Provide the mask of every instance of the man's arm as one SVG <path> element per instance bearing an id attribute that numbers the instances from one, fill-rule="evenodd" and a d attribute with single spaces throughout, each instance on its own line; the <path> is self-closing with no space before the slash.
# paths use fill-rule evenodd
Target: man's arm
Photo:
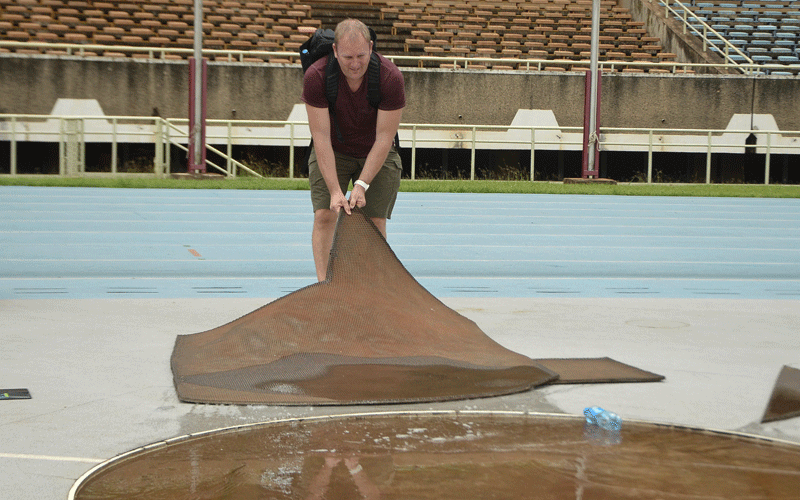
<path id="1" fill-rule="evenodd" d="M 376 130 L 376 140 L 371 149 L 367 157 L 359 179 L 368 184 L 370 184 L 385 162 L 398 130 L 402 117 L 402 107 L 401 109 L 390 111 L 378 110 Z M 363 206 L 366 204 L 365 197 L 365 190 L 360 186 L 354 186 L 350 198 L 349 203 L 350 207 Z"/>
<path id="2" fill-rule="evenodd" d="M 330 117 L 328 108 L 318 108 L 306 104 L 306 109 L 315 152 L 319 168 L 330 194 L 330 209 L 336 212 L 343 207 L 347 214 L 351 214 L 350 207 L 339 184 L 336 169 L 335 159 L 330 136 Z"/>

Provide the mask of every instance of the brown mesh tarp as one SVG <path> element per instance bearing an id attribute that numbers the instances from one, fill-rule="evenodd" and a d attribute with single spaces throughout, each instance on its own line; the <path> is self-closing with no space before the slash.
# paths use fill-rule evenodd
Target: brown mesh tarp
<path id="1" fill-rule="evenodd" d="M 664 376 L 643 370 L 607 357 L 600 358 L 536 359 L 536 362 L 559 375 L 558 379 L 550 382 L 554 384 L 620 383 L 643 382 L 654 382 L 664 380 Z"/>
<path id="2" fill-rule="evenodd" d="M 300 405 L 424 402 L 493 396 L 523 391 L 556 379 L 557 375 L 527 357 L 508 350 L 485 335 L 474 322 L 453 311 L 424 289 L 404 268 L 372 222 L 358 209 L 350 216 L 339 216 L 326 280 L 291 293 L 235 321 L 206 332 L 178 336 L 171 361 L 178 396 L 182 401 L 203 403 Z"/>
<path id="3" fill-rule="evenodd" d="M 800 370 L 787 366 L 783 366 L 774 386 L 771 396 L 764 414 L 762 418 L 762 422 L 769 422 L 791 418 L 800 416 Z"/>

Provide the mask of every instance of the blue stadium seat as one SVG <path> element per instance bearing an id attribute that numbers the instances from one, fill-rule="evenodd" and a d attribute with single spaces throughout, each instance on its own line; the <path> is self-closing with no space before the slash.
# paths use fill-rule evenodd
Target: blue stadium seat
<path id="1" fill-rule="evenodd" d="M 778 61 L 783 63 L 796 64 L 800 64 L 800 58 L 796 55 L 782 55 L 778 56 Z"/>
<path id="2" fill-rule="evenodd" d="M 772 57 L 765 55 L 752 55 L 751 58 L 754 62 L 759 63 L 769 63 L 773 61 Z"/>

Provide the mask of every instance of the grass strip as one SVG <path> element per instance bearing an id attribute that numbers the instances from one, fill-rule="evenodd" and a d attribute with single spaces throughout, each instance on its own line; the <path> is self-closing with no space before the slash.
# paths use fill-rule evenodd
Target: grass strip
<path id="1" fill-rule="evenodd" d="M 463 180 L 402 180 L 400 190 L 405 192 L 542 194 L 645 196 L 728 197 L 789 198 L 800 198 L 800 186 L 794 185 L 728 184 L 655 184 L 633 183 L 605 184 L 566 184 L 558 182 Z M 234 179 L 191 179 L 157 178 L 150 176 L 83 177 L 31 176 L 0 176 L 0 185 L 14 186 L 75 187 L 152 189 L 228 189 L 261 190 L 308 190 L 308 179 L 238 177 Z"/>

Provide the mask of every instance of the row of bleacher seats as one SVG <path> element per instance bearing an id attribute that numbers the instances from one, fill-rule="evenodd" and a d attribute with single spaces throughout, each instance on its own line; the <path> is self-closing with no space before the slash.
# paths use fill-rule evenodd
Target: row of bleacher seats
<path id="1" fill-rule="evenodd" d="M 689 24 L 702 32 L 704 22 L 742 52 L 744 56 L 728 51 L 730 58 L 738 62 L 746 62 L 745 56 L 750 58 L 754 63 L 795 65 L 800 64 L 800 52 L 797 47 L 800 42 L 800 1 L 776 0 L 741 1 L 741 2 L 697 0 L 683 4 L 691 8 L 697 19 L 690 19 Z M 712 45 L 711 49 L 720 53 L 725 51 L 725 42 L 712 38 L 710 41 Z M 776 70 L 763 70 L 764 73 L 791 75 L 799 73 L 796 69 L 791 71 Z"/>
<path id="2" fill-rule="evenodd" d="M 381 9 L 383 17 L 393 19 L 393 30 L 405 38 L 404 50 L 412 54 L 514 59 L 535 59 L 584 61 L 590 58 L 592 0 L 555 0 L 536 2 L 437 2 L 425 3 L 393 2 L 389 0 L 386 7 Z M 617 6 L 614 0 L 602 0 L 600 12 L 600 55 L 602 60 L 627 61 L 665 61 L 674 59 L 676 55 L 664 51 L 658 38 L 648 36 L 642 22 L 633 21 L 628 9 Z M 523 67 L 525 63 L 483 61 L 481 65 L 508 69 Z"/>
<path id="3" fill-rule="evenodd" d="M 204 47 L 213 49 L 282 52 L 281 57 L 252 54 L 239 61 L 297 63 L 297 51 L 301 43 L 319 26 L 329 27 L 345 17 L 360 17 L 379 32 L 381 52 L 386 54 L 437 55 L 504 59 L 498 62 L 484 61 L 469 66 L 505 69 L 526 67 L 525 59 L 584 61 L 589 58 L 592 0 L 534 0 L 518 1 L 428 0 L 424 2 L 388 0 L 382 4 L 312 1 L 304 3 L 259 2 L 243 0 L 203 0 Z M 66 54 L 68 49 L 46 46 L 56 42 L 101 46 L 85 51 L 83 55 L 151 57 L 147 52 L 135 53 L 118 49 L 123 46 L 150 48 L 191 48 L 193 44 L 193 0 L 127 0 L 120 2 L 85 0 L 0 0 L 0 40 L 30 42 L 29 46 L 0 49 L 26 53 Z M 601 60 L 628 61 L 670 61 L 676 56 L 664 51 L 658 38 L 649 37 L 641 22 L 633 21 L 627 9 L 618 7 L 615 0 L 601 0 Z M 190 54 L 168 54 L 163 57 L 179 59 Z M 569 65 L 561 64 L 549 69 L 570 69 Z M 216 59 L 227 59 L 228 55 L 217 55 Z"/>
<path id="4" fill-rule="evenodd" d="M 122 57 L 125 53 L 114 50 L 114 46 L 189 48 L 193 46 L 194 25 L 193 0 L 129 0 L 125 3 L 77 0 L 0 0 L 0 39 L 35 42 L 58 42 L 103 45 L 109 49 L 88 54 Z M 311 17 L 311 6 L 306 4 L 289 4 L 223 0 L 203 0 L 204 47 L 215 49 L 283 51 L 296 53 L 301 43 L 321 24 Z M 21 49 L 17 52 L 59 54 L 66 53 L 63 49 Z M 168 54 L 166 58 L 181 59 L 182 55 Z M 265 61 L 261 58 L 246 58 L 250 61 Z M 140 53 L 133 56 L 149 57 L 147 53 Z"/>

